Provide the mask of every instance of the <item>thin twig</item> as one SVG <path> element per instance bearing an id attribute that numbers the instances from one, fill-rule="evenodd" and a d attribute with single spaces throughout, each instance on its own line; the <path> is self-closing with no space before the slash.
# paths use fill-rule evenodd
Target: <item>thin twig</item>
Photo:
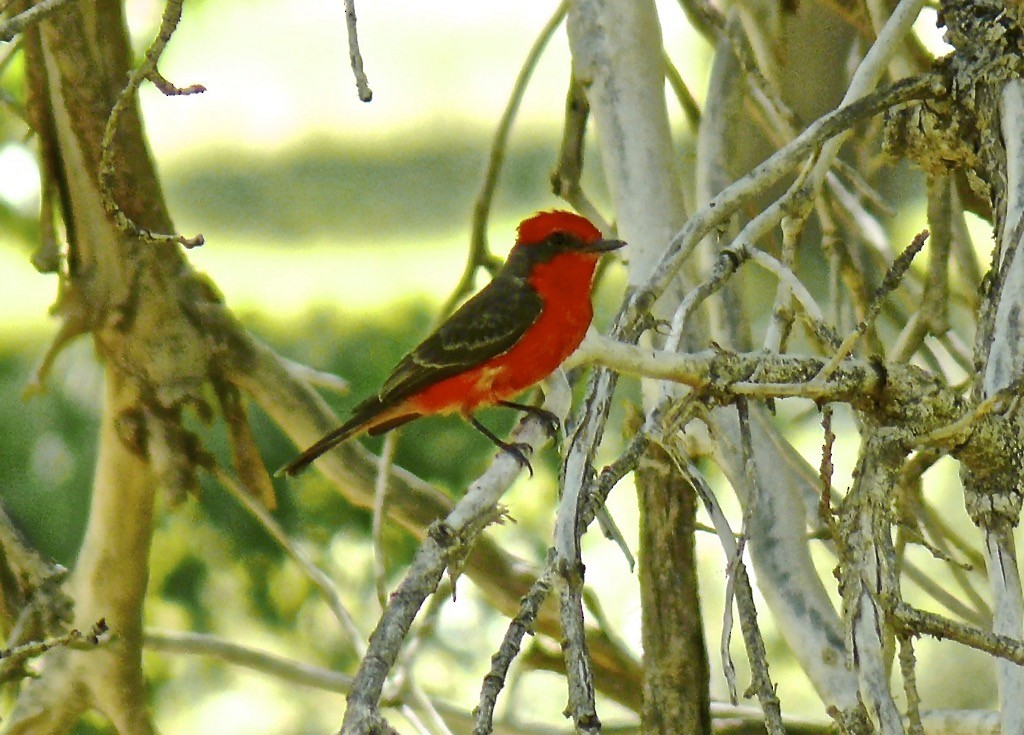
<path id="1" fill-rule="evenodd" d="M 741 398 L 737 404 L 745 480 L 748 486 L 747 498 L 742 529 L 736 555 L 730 563 L 731 574 L 738 592 L 736 602 L 740 615 L 741 628 L 752 673 L 751 688 L 755 691 L 764 713 L 766 727 L 770 735 L 784 735 L 785 729 L 782 719 L 780 704 L 768 671 L 767 654 L 757 621 L 757 612 L 750 583 L 742 557 L 749 519 L 755 512 L 762 493 L 760 472 L 757 465 L 750 428 L 748 402 Z"/>
<path id="2" fill-rule="evenodd" d="M 344 0 L 344 4 L 348 37 L 350 64 L 355 78 L 359 99 L 363 102 L 370 102 L 373 96 L 363 66 L 363 61 L 359 45 L 354 0 Z"/>
<path id="3" fill-rule="evenodd" d="M 936 581 L 934 574 L 930 571 L 925 571 L 908 562 L 904 564 L 903 575 L 937 603 L 942 606 L 953 616 L 973 625 L 991 625 L 992 617 L 990 612 L 986 613 L 964 603 L 956 593 Z M 953 569 L 958 569 L 954 564 Z"/>
<path id="4" fill-rule="evenodd" d="M 196 94 L 204 93 L 206 90 L 205 86 L 200 84 L 194 84 L 184 87 L 180 87 L 167 80 L 155 67 L 148 72 L 147 78 L 164 96 L 188 96 Z"/>
<path id="5" fill-rule="evenodd" d="M 931 612 L 919 610 L 901 601 L 892 612 L 893 622 L 902 630 L 914 635 L 928 635 L 939 640 L 948 639 L 1024 667 L 1024 642 L 1014 637 L 998 634 L 965 624 Z"/>
<path id="6" fill-rule="evenodd" d="M 616 460 L 603 468 L 598 477 L 595 495 L 606 497 L 612 487 L 627 474 L 636 469 L 637 465 L 649 442 L 649 437 L 646 431 L 640 431 L 635 434 L 627 447 Z"/>
<path id="7" fill-rule="evenodd" d="M 415 735 L 434 735 L 420 717 L 416 710 L 412 708 L 409 704 L 403 702 L 399 704 L 398 709 L 400 713 L 409 723 L 413 728 Z M 393 731 L 396 735 L 398 731 Z"/>
<path id="8" fill-rule="evenodd" d="M 269 513 L 264 506 L 259 503 L 226 472 L 216 464 L 210 470 L 216 480 L 251 514 L 315 585 L 321 592 L 331 611 L 342 626 L 354 650 L 362 656 L 364 645 L 364 635 L 347 609 L 335 584 L 285 532 Z"/>
<path id="9" fill-rule="evenodd" d="M 794 285 L 788 277 L 779 280 L 773 305 L 771 320 L 766 331 L 764 342 L 765 352 L 783 352 L 793 325 L 792 301 Z M 802 284 L 793 272 L 798 244 L 806 218 L 789 216 L 782 219 L 781 225 L 783 240 L 780 265 L 792 279 L 802 286 Z M 824 317 L 819 308 L 817 321 L 823 321 Z M 811 302 L 818 308 L 812 297 Z"/>
<path id="10" fill-rule="evenodd" d="M 824 314 L 809 291 L 791 269 L 791 265 L 781 262 L 769 254 L 756 248 L 750 247 L 744 250 L 749 259 L 770 272 L 778 278 L 780 287 L 786 289 L 791 297 L 795 297 L 808 316 L 815 321 L 824 321 Z"/>
<path id="11" fill-rule="evenodd" d="M 489 735 L 493 730 L 493 719 L 497 698 L 505 684 L 511 664 L 519 654 L 524 636 L 530 633 L 541 607 L 551 590 L 554 572 L 553 555 L 549 553 L 548 561 L 543 571 L 521 602 L 519 611 L 509 624 L 498 651 L 492 656 L 490 670 L 483 680 L 478 705 L 475 711 L 474 735 Z"/>
<path id="12" fill-rule="evenodd" d="M 671 332 L 665 346 L 667 350 L 678 349 L 682 339 L 687 321 L 699 305 L 723 287 L 728 280 L 735 274 L 751 252 L 746 248 L 736 251 L 726 248 L 719 251 L 714 265 L 708 277 L 696 287 L 690 290 L 677 307 L 671 322 Z"/>
<path id="13" fill-rule="evenodd" d="M 917 235 L 910 244 L 892 264 L 876 291 L 867 315 L 843 342 L 830 360 L 812 382 L 827 381 L 838 366 L 853 350 L 861 337 L 868 331 L 881 309 L 885 299 L 900 283 L 904 275 L 909 268 L 915 256 L 919 253 L 930 233 L 925 229 Z"/>
<path id="14" fill-rule="evenodd" d="M 590 106 L 584 83 L 573 74 L 570 79 L 566 100 L 562 137 L 557 164 L 550 177 L 553 193 L 567 202 L 577 211 L 584 215 L 601 231 L 605 233 L 612 232 L 610 224 L 604 220 L 599 211 L 582 189 L 581 181 L 583 166 L 586 130 L 590 112 Z"/>
<path id="15" fill-rule="evenodd" d="M 450 314 L 458 304 L 472 289 L 477 270 L 482 267 L 493 273 L 501 263 L 501 259 L 490 252 L 487 242 L 487 228 L 494 196 L 504 163 L 511 130 L 529 82 L 541 56 L 567 12 L 568 2 L 563 0 L 541 30 L 527 54 L 514 84 L 492 141 L 483 182 L 474 204 L 471 228 L 470 250 L 463 273 L 453 292 L 440 311 L 440 320 Z"/>
<path id="16" fill-rule="evenodd" d="M 968 543 L 949 527 L 934 508 L 928 504 L 922 504 L 918 514 L 918 521 L 936 548 L 950 558 L 955 548 L 967 559 L 966 563 L 952 564 L 949 569 L 954 579 L 960 587 L 962 594 L 951 594 L 955 601 L 965 606 L 967 612 L 961 612 L 960 616 L 967 621 L 985 627 L 991 627 L 992 615 L 991 608 L 974 585 L 967 571 L 984 567 L 985 562 L 984 557 L 978 550 L 970 547 Z M 924 451 L 914 456 L 931 454 L 935 452 Z"/>
<path id="17" fill-rule="evenodd" d="M 666 52 L 664 55 L 666 79 L 675 94 L 690 127 L 694 131 L 699 130 L 702 114 L 699 106 L 673 62 Z"/>
<path id="18" fill-rule="evenodd" d="M 378 462 L 378 468 L 375 484 L 374 500 L 372 514 L 371 538 L 374 557 L 374 568 L 375 584 L 378 602 L 382 610 L 387 606 L 387 582 L 386 561 L 382 541 L 382 532 L 385 516 L 386 499 L 388 487 L 388 479 L 391 469 L 397 432 L 393 431 L 386 434 Z"/>
<path id="19" fill-rule="evenodd" d="M 727 560 L 727 586 L 726 601 L 723 607 L 723 629 L 720 646 L 720 652 L 722 659 L 723 673 L 726 678 L 732 705 L 738 703 L 735 667 L 732 660 L 729 643 L 732 620 L 732 592 L 735 588 L 735 567 L 742 554 L 743 536 L 733 533 L 726 516 L 709 485 L 696 465 L 686 457 L 685 453 L 678 445 L 678 441 L 674 439 L 662 445 L 680 473 L 692 484 L 701 500 L 710 519 Z"/>
<path id="20" fill-rule="evenodd" d="M 831 499 L 833 467 L 832 456 L 836 436 L 832 428 L 833 409 L 831 405 L 824 405 L 822 409 L 821 421 L 824 437 L 819 473 L 821 484 L 821 495 L 818 510 L 819 519 L 833 540 L 838 539 L 838 530 L 833 512 Z"/>
<path id="21" fill-rule="evenodd" d="M 185 633 L 150 629 L 144 633 L 144 646 L 151 650 L 183 654 L 210 656 L 225 662 L 244 667 L 273 676 L 288 682 L 344 694 L 350 690 L 352 677 L 331 670 L 283 658 L 275 654 L 234 643 L 213 635 L 190 632 Z"/>
<path id="22" fill-rule="evenodd" d="M 887 217 L 896 217 L 898 213 L 891 201 L 887 200 L 884 195 L 865 180 L 864 174 L 854 166 L 842 159 L 836 159 L 833 164 L 833 170 L 838 177 L 845 179 L 850 183 L 855 192 L 864 197 L 874 208 Z"/>
<path id="23" fill-rule="evenodd" d="M 75 0 L 42 0 L 31 7 L 6 21 L 0 28 L 0 43 L 10 42 L 17 35 L 23 31 L 26 27 L 43 19 L 69 2 L 73 2 Z"/>
<path id="24" fill-rule="evenodd" d="M 908 731 L 909 735 L 925 735 L 925 731 L 921 721 L 920 705 L 921 701 L 916 679 L 916 659 L 913 644 L 913 636 L 904 633 L 898 636 L 899 651 L 898 655 L 901 673 L 904 681 L 904 689 L 906 697 L 907 707 Z"/>
<path id="25" fill-rule="evenodd" d="M 184 236 L 155 233 L 142 227 L 131 219 L 115 200 L 113 189 L 116 172 L 114 162 L 114 141 L 122 117 L 132 103 L 143 80 L 149 77 L 156 69 L 156 65 L 180 20 L 183 0 L 167 0 L 158 33 L 146 53 L 143 62 L 131 74 L 128 81 L 111 110 L 102 136 L 99 181 L 105 210 L 113 217 L 116 225 L 123 232 L 156 243 L 167 242 L 176 243 L 188 248 L 200 247 L 204 242 L 204 237 L 200 234 L 190 238 Z M 202 87 L 195 87 L 196 91 L 202 91 Z"/>
<path id="26" fill-rule="evenodd" d="M 568 685 L 569 701 L 565 712 L 572 718 L 577 733 L 584 735 L 601 733 L 601 724 L 597 713 L 593 672 L 593 667 L 586 640 L 582 601 L 583 579 L 583 565 L 580 561 L 559 557 L 556 561 L 556 580 L 559 591 L 559 603 L 563 633 L 562 645 Z"/>
<path id="27" fill-rule="evenodd" d="M 586 639 L 582 595 L 584 572 L 580 548 L 581 535 L 592 518 L 584 520 L 583 516 L 593 507 L 587 503 L 589 498 L 586 486 L 566 484 L 563 488 L 556 515 L 553 551 L 556 583 L 559 594 L 559 610 L 563 636 L 562 646 L 569 697 L 566 714 L 573 719 L 577 733 L 600 733 L 601 725 L 596 709 L 593 669 Z M 581 434 L 578 428 L 569 441 L 570 447 L 581 441 Z M 579 456 L 570 448 L 566 462 L 576 460 Z M 583 470 L 593 482 L 592 463 Z M 563 474 L 568 475 L 570 470 L 563 468 Z"/>
<path id="28" fill-rule="evenodd" d="M 448 725 L 444 719 L 439 708 L 420 686 L 414 686 L 410 693 L 412 702 L 409 707 L 413 707 L 427 717 L 427 721 L 423 723 L 427 732 L 436 735 L 453 735 L 453 731 Z"/>
<path id="29" fill-rule="evenodd" d="M 423 648 L 425 642 L 429 642 L 435 635 L 440 614 L 447 602 L 455 600 L 455 584 L 449 579 L 442 579 L 437 589 L 430 597 L 425 610 L 404 646 L 402 658 L 398 667 L 401 671 L 399 678 L 405 675 L 414 668 L 416 660 Z"/>
<path id="30" fill-rule="evenodd" d="M 0 649 L 0 682 L 4 681 L 11 671 L 15 670 L 27 660 L 38 657 L 56 648 L 67 648 L 77 650 L 90 650 L 108 641 L 108 628 L 105 620 L 99 619 L 88 632 L 84 633 L 76 628 L 62 635 L 37 641 L 30 641 L 9 649 Z"/>
<path id="31" fill-rule="evenodd" d="M 952 210 L 951 177 L 947 175 L 930 175 L 927 180 L 928 224 L 931 234 L 924 291 L 917 303 L 910 321 L 897 340 L 892 350 L 892 360 L 898 362 L 907 361 L 919 348 L 928 334 L 940 335 L 948 332 L 949 292 L 949 261 L 952 244 Z"/>
<path id="32" fill-rule="evenodd" d="M 290 374 L 298 380 L 303 381 L 313 386 L 329 390 L 340 395 L 346 395 L 349 391 L 349 383 L 343 378 L 333 373 L 317 369 L 302 363 L 281 357 L 281 363 Z"/>

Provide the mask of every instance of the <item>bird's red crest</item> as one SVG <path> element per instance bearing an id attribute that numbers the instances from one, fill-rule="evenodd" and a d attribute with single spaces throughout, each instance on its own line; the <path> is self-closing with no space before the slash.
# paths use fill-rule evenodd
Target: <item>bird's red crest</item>
<path id="1" fill-rule="evenodd" d="M 552 234 L 559 231 L 567 232 L 587 243 L 600 239 L 601 233 L 590 221 L 583 217 L 571 212 L 560 210 L 540 212 L 521 222 L 518 228 L 517 245 L 531 245 L 543 242 Z"/>

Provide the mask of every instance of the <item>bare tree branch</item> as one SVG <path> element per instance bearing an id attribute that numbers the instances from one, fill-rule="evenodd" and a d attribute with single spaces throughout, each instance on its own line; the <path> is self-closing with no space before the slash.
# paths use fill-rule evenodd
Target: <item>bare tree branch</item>
<path id="1" fill-rule="evenodd" d="M 156 233 L 141 226 L 132 219 L 115 199 L 113 183 L 118 173 L 114 170 L 116 138 L 122 118 L 129 106 L 134 103 L 136 94 L 143 80 L 157 73 L 157 63 L 180 21 L 183 0 L 166 0 L 164 11 L 159 31 L 146 53 L 143 63 L 131 73 L 128 81 L 110 112 L 103 135 L 102 144 L 102 155 L 99 167 L 99 179 L 105 208 L 122 232 L 154 242 L 177 243 L 189 248 L 201 246 L 205 241 L 201 234 L 191 237 Z M 187 89 L 180 89 L 171 85 L 158 74 L 157 79 L 162 80 L 158 85 L 165 93 L 178 94 L 189 94 L 206 91 L 201 85 L 195 85 Z"/>
<path id="2" fill-rule="evenodd" d="M 363 61 L 359 45 L 357 30 L 354 0 L 344 0 L 345 13 L 349 47 L 350 64 L 356 82 L 359 99 L 363 102 L 370 102 L 373 96 L 363 66 Z"/>
<path id="3" fill-rule="evenodd" d="M 477 270 L 482 267 L 492 273 L 500 264 L 500 260 L 489 251 L 486 232 L 489 222 L 492 203 L 504 162 L 511 130 L 530 79 L 545 49 L 564 18 L 567 10 L 567 2 L 562 2 L 541 30 L 531 47 L 516 79 L 492 141 L 483 182 L 474 204 L 470 241 L 470 250 L 465 268 L 456 287 L 439 314 L 439 319 L 445 318 L 472 291 Z"/>
<path id="4" fill-rule="evenodd" d="M 9 19 L 0 26 L 0 43 L 8 42 L 30 25 L 37 23 L 69 2 L 74 2 L 74 0 L 42 0 L 30 8 Z"/>

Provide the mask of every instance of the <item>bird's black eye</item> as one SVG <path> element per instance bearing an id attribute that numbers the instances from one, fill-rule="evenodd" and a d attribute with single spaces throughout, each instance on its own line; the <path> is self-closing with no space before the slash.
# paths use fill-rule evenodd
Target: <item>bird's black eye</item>
<path id="1" fill-rule="evenodd" d="M 567 233 L 560 231 L 556 231 L 549 236 L 548 241 L 549 245 L 559 248 L 567 248 L 572 246 L 572 238 Z"/>

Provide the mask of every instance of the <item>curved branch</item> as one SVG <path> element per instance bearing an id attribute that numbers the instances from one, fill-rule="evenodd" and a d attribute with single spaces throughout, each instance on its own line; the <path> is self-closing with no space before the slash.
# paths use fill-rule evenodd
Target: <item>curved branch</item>
<path id="1" fill-rule="evenodd" d="M 465 268 L 456 287 L 440 312 L 439 319 L 443 319 L 453 311 L 460 301 L 472 291 L 477 270 L 482 267 L 493 273 L 501 264 L 501 260 L 488 250 L 486 231 L 494 196 L 503 166 L 511 130 L 530 79 L 544 50 L 567 13 L 568 1 L 563 0 L 541 30 L 530 49 L 515 81 L 491 145 L 486 172 L 474 205 L 471 227 L 470 250 Z"/>

